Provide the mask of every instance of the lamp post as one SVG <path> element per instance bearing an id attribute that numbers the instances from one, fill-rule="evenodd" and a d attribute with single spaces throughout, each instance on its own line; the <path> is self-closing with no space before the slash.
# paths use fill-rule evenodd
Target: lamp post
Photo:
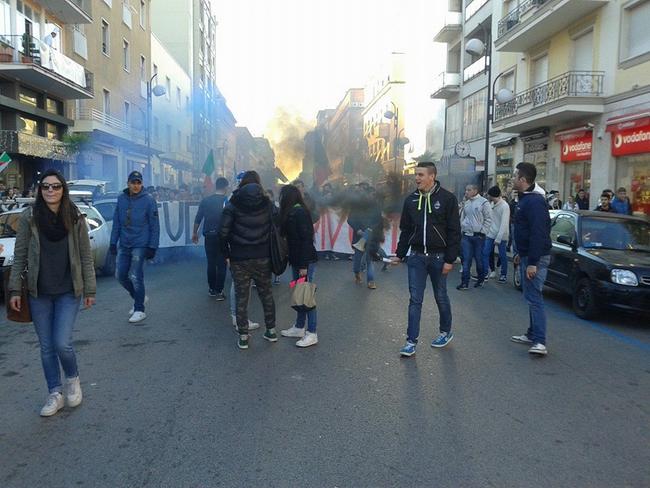
<path id="1" fill-rule="evenodd" d="M 147 83 L 147 112 L 146 116 L 147 120 L 145 127 L 146 127 L 145 137 L 147 146 L 147 169 L 150 173 L 150 180 L 153 173 L 151 167 L 151 130 L 152 108 L 152 102 L 153 96 L 159 97 L 166 94 L 166 88 L 161 85 L 157 85 L 153 86 L 153 81 L 159 75 L 156 72 Z"/>
<path id="2" fill-rule="evenodd" d="M 397 172 L 398 144 L 399 138 L 399 109 L 394 102 L 390 101 L 394 111 L 388 110 L 383 114 L 385 118 L 393 120 L 395 139 L 393 150 L 394 160 L 394 170 L 396 174 Z"/>

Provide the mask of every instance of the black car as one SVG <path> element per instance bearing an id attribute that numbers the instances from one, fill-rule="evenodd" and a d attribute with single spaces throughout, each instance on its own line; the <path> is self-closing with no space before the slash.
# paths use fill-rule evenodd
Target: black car
<path id="1" fill-rule="evenodd" d="M 572 295 L 574 312 L 580 317 L 586 319 L 593 317 L 601 306 L 613 307 L 633 312 L 650 313 L 650 221 L 644 218 L 592 211 L 560 211 L 552 218 L 551 235 L 552 245 L 551 260 L 545 285 Z"/>

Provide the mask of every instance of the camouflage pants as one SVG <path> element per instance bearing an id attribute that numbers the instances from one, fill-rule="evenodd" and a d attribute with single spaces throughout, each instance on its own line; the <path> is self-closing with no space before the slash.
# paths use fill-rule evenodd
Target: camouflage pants
<path id="1" fill-rule="evenodd" d="M 272 275 L 269 258 L 263 258 L 261 259 L 250 259 L 242 261 L 230 261 L 231 271 L 235 287 L 236 303 L 236 318 L 238 330 L 240 334 L 248 334 L 248 307 L 251 279 L 255 284 L 263 309 L 266 329 L 271 329 L 275 327 L 275 305 L 272 292 Z"/>

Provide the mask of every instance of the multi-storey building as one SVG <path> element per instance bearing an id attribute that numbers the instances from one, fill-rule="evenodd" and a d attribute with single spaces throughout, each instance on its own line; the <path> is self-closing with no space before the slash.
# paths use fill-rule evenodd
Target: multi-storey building
<path id="1" fill-rule="evenodd" d="M 328 129 L 329 123 L 335 113 L 335 109 L 324 109 L 317 112 L 316 120 L 316 127 L 312 130 L 307 132 L 304 138 L 304 145 L 305 149 L 300 176 L 308 187 L 312 186 L 317 187 L 321 186 L 330 176 L 330 168 L 326 148 L 328 144 Z"/>
<path id="2" fill-rule="evenodd" d="M 104 179 L 113 182 L 113 188 L 119 188 L 125 184 L 128 174 L 135 169 L 143 173 L 145 184 L 153 184 L 153 170 L 145 138 L 148 112 L 147 103 L 147 84 L 151 77 L 151 32 L 149 18 L 150 0 L 127 1 L 107 0 L 92 0 L 93 24 L 74 27 L 74 37 L 69 41 L 74 44 L 71 56 L 76 61 L 83 64 L 94 73 L 95 99 L 78 100 L 69 107 L 70 116 L 75 120 L 73 131 L 88 135 L 88 141 L 80 157 L 78 172 L 79 177 Z"/>
<path id="3" fill-rule="evenodd" d="M 365 174 L 364 164 L 368 164 L 367 144 L 363 134 L 363 124 L 364 92 L 363 88 L 353 88 L 348 90 L 327 122 L 327 141 L 326 148 L 332 180 L 340 180 L 347 177 L 349 179 L 354 175 Z"/>
<path id="4" fill-rule="evenodd" d="M 519 134 L 509 159 L 530 161 L 536 165 L 541 182 L 549 190 L 559 190 L 564 200 L 582 187 L 591 192 L 591 205 L 595 206 L 601 191 L 606 188 L 626 187 L 636 212 L 650 214 L 650 29 L 650 0 L 513 0 L 506 2 L 495 2 L 495 15 L 499 18 L 493 49 L 502 54 L 494 72 L 500 75 L 500 87 L 511 89 L 512 101 L 495 102 L 493 131 Z"/>
<path id="5" fill-rule="evenodd" d="M 42 1 L 0 0 L 0 153 L 8 152 L 12 161 L 0 176 L 0 180 L 7 185 L 21 189 L 29 187 L 37 181 L 39 172 L 51 167 L 58 169 L 68 177 L 76 175 L 75 157 L 61 139 L 73 123 L 65 109 L 66 102 L 80 99 L 93 100 L 93 74 L 83 66 L 84 58 L 76 53 L 87 55 L 87 44 L 79 32 L 92 22 L 91 12 L 96 15 L 89 1 L 76 0 Z"/>

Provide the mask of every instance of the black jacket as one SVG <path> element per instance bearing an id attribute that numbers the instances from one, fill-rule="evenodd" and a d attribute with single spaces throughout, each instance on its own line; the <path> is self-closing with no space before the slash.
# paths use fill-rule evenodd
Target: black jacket
<path id="1" fill-rule="evenodd" d="M 444 259 L 446 263 L 454 263 L 460 253 L 461 229 L 457 198 L 452 193 L 442 188 L 437 180 L 435 185 L 429 194 L 422 194 L 417 190 L 405 199 L 400 222 L 400 236 L 396 252 L 397 256 L 402 259 L 407 255 L 409 248 L 416 252 L 437 253 L 444 253 Z"/>
<path id="2" fill-rule="evenodd" d="M 368 229 L 372 230 L 371 240 L 377 240 L 381 237 L 382 231 L 382 216 L 381 211 L 376 202 L 365 195 L 358 195 L 353 204 L 347 220 L 349 226 L 353 229 L 352 245 L 361 239 L 362 236 L 358 234 L 358 231 L 364 231 Z"/>
<path id="3" fill-rule="evenodd" d="M 272 215 L 276 215 L 277 211 L 266 195 L 263 188 L 259 184 L 251 183 L 233 192 L 231 199 L 222 212 L 219 234 L 221 249 L 224 257 L 237 261 L 270 257 L 270 229 Z"/>
<path id="4" fill-rule="evenodd" d="M 301 206 L 297 206 L 289 211 L 286 221 L 282 227 L 282 233 L 287 237 L 289 262 L 294 268 L 301 269 L 306 269 L 309 263 L 317 262 L 317 254 L 313 243 L 314 235 L 313 223 L 310 214 Z"/>
<path id="5" fill-rule="evenodd" d="M 217 235 L 220 227 L 222 213 L 225 205 L 226 199 L 225 195 L 214 194 L 202 199 L 199 206 L 194 222 L 195 225 L 200 225 L 203 220 L 203 235 Z"/>

